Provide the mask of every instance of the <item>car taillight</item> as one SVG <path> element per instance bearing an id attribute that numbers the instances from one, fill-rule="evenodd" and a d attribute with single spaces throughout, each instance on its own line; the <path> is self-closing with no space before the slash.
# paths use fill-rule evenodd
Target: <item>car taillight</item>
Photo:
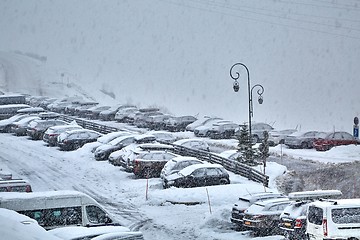
<path id="1" fill-rule="evenodd" d="M 296 218 L 294 227 L 297 228 L 301 228 L 302 227 L 302 223 L 301 219 L 297 219 Z"/>
<path id="2" fill-rule="evenodd" d="M 324 218 L 323 221 L 323 232 L 324 236 L 328 236 L 328 230 L 327 223 L 327 219 Z"/>

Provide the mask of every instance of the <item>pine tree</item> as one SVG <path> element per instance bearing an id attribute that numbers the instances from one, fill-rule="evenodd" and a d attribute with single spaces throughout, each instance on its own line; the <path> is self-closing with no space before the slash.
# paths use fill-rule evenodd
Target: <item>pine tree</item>
<path id="1" fill-rule="evenodd" d="M 252 166 L 256 164 L 254 160 L 255 160 L 256 156 L 257 155 L 255 151 L 252 147 L 254 145 L 251 140 L 249 135 L 249 131 L 248 130 L 247 125 L 243 124 L 240 130 L 240 134 L 238 137 L 238 142 L 239 140 L 238 147 L 238 151 L 242 152 L 242 162 L 248 165 L 250 165 Z"/>
<path id="2" fill-rule="evenodd" d="M 264 168 L 264 172 L 265 174 L 266 160 L 270 155 L 269 152 L 269 145 L 268 141 L 269 133 L 266 131 L 265 130 L 263 134 L 264 136 L 264 137 L 261 144 L 259 145 L 258 150 L 258 158 L 262 160 L 263 162 Z"/>

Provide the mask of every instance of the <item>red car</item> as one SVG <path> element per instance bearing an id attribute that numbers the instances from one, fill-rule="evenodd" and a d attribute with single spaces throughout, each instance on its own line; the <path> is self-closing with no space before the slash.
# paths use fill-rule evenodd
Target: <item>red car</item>
<path id="1" fill-rule="evenodd" d="M 326 151 L 330 149 L 335 146 L 343 145 L 358 144 L 359 142 L 358 140 L 353 137 L 350 133 L 339 131 L 341 132 L 336 132 L 328 133 L 325 137 L 314 140 L 313 144 L 314 148 L 318 151 Z"/>

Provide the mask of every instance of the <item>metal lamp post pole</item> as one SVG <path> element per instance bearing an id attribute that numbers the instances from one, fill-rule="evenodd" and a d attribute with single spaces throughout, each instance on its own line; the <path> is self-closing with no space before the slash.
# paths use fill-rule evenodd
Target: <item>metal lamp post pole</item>
<path id="1" fill-rule="evenodd" d="M 259 94 L 258 100 L 259 104 L 263 104 L 263 99 L 262 95 L 264 91 L 263 85 L 257 84 L 252 87 L 251 88 L 249 70 L 245 64 L 241 63 L 235 63 L 230 69 L 230 76 L 234 81 L 233 86 L 234 92 L 238 92 L 240 87 L 239 86 L 238 80 L 240 77 L 240 72 L 236 70 L 234 70 L 234 67 L 241 66 L 245 68 L 247 73 L 248 91 L 248 105 L 249 111 L 248 109 L 249 125 L 249 136 L 251 140 L 252 138 L 252 129 L 251 124 L 252 126 L 251 120 L 253 116 L 253 110 L 252 93 L 254 89 L 254 88 L 258 87 L 259 89 L 257 90 L 258 96 Z"/>

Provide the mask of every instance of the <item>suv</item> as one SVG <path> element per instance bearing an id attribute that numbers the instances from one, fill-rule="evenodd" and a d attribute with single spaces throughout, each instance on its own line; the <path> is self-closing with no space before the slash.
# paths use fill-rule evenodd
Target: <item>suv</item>
<path id="1" fill-rule="evenodd" d="M 30 184 L 28 181 L 21 179 L 11 179 L 7 180 L 0 180 L 0 192 L 32 192 L 32 189 Z"/>
<path id="2" fill-rule="evenodd" d="M 229 122 L 224 122 L 226 123 L 221 123 L 213 124 L 209 131 L 208 136 L 213 139 L 228 139 L 232 137 L 237 129 L 239 129 L 239 125 L 235 123 Z"/>
<path id="3" fill-rule="evenodd" d="M 230 221 L 231 219 L 231 222 L 237 224 L 237 227 L 242 228 L 243 228 L 243 219 L 245 210 L 249 207 L 254 203 L 258 201 L 262 201 L 270 199 L 281 198 L 286 197 L 280 193 L 266 192 L 258 192 L 256 193 L 250 193 L 246 195 L 239 197 L 239 202 L 235 203 L 232 209 Z"/>
<path id="4" fill-rule="evenodd" d="M 310 204 L 307 209 L 307 221 L 306 232 L 309 240 L 326 239 L 360 239 L 360 199 L 340 199 L 342 200 L 316 201 Z"/>
<path id="5" fill-rule="evenodd" d="M 280 223 L 279 225 L 280 229 L 284 230 L 284 233 L 287 239 L 293 240 L 300 239 L 306 239 L 306 214 L 307 206 L 311 203 L 317 200 L 321 199 L 330 198 L 334 198 L 338 197 L 342 195 L 341 191 L 337 190 L 317 190 L 313 191 L 309 191 L 297 192 L 289 193 L 288 198 L 295 201 L 288 206 L 283 211 L 280 216 Z"/>
<path id="6" fill-rule="evenodd" d="M 165 129 L 171 131 L 175 132 L 181 131 L 185 131 L 187 125 L 188 125 L 196 121 L 196 118 L 193 116 L 181 116 L 179 117 L 175 117 L 165 120 Z"/>
<path id="7" fill-rule="evenodd" d="M 259 235 L 278 234 L 280 233 L 279 224 L 279 218 L 282 211 L 292 202 L 287 198 L 275 198 L 277 199 L 261 200 L 256 202 L 249 207 L 245 212 L 243 220 L 243 226 L 248 228 L 252 230 L 255 235 Z"/>

